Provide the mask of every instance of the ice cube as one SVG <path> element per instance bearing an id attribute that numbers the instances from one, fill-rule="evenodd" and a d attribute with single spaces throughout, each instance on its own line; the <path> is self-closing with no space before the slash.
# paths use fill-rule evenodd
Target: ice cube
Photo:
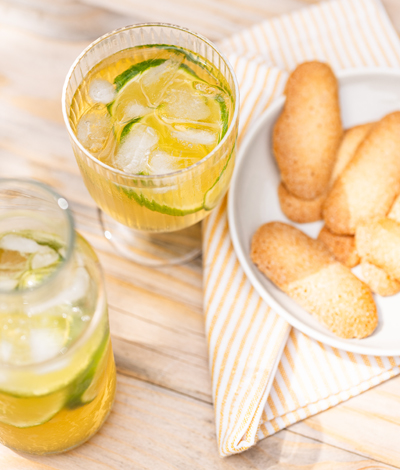
<path id="1" fill-rule="evenodd" d="M 103 79 L 95 79 L 90 83 L 89 90 L 89 95 L 92 100 L 97 103 L 108 104 L 115 100 L 116 94 L 115 86 L 108 81 Z"/>
<path id="2" fill-rule="evenodd" d="M 133 119 L 135 118 L 144 116 L 152 112 L 152 108 L 146 107 L 136 102 L 127 105 L 124 110 L 124 122 L 128 122 Z"/>
<path id="3" fill-rule="evenodd" d="M 85 267 L 78 267 L 75 271 L 73 275 L 73 281 L 71 285 L 66 290 L 63 294 L 64 301 L 72 304 L 73 303 L 83 298 L 87 293 L 89 287 L 90 279 L 89 275 Z"/>
<path id="4" fill-rule="evenodd" d="M 93 153 L 98 153 L 105 147 L 112 128 L 111 118 L 105 106 L 101 104 L 96 104 L 85 113 L 78 122 L 76 135 L 81 144 L 89 151 Z"/>
<path id="5" fill-rule="evenodd" d="M 35 328 L 31 328 L 30 332 L 29 341 L 32 362 L 37 363 L 42 362 L 59 354 L 63 347 L 65 342 L 65 333 L 63 329 Z"/>
<path id="6" fill-rule="evenodd" d="M 0 248 L 7 250 L 13 251 L 17 251 L 21 253 L 35 253 L 40 250 L 41 246 L 37 243 L 34 240 L 17 235 L 12 234 L 8 234 L 3 237 L 0 241 Z"/>
<path id="7" fill-rule="evenodd" d="M 31 265 L 31 269 L 39 269 L 53 264 L 58 261 L 59 257 L 57 252 L 51 248 L 46 246 L 42 246 L 39 252 L 35 254 L 32 260 Z"/>
<path id="8" fill-rule="evenodd" d="M 168 85 L 170 84 L 184 59 L 184 55 L 180 54 L 167 60 L 160 65 L 150 68 L 142 74 L 143 76 L 140 81 L 144 95 L 146 96 L 150 104 L 157 107 L 161 102 Z"/>
<path id="9" fill-rule="evenodd" d="M 155 175 L 159 175 L 174 172 L 179 168 L 174 167 L 174 162 L 176 158 L 164 151 L 158 149 L 151 153 L 148 163 L 148 167 L 149 173 Z"/>
<path id="10" fill-rule="evenodd" d="M 221 90 L 217 88 L 212 86 L 205 82 L 194 81 L 192 84 L 194 88 L 195 89 L 201 93 L 209 96 L 210 97 L 216 97 L 217 94 L 221 93 Z"/>
<path id="11" fill-rule="evenodd" d="M 187 91 L 175 90 L 171 90 L 164 102 L 165 103 L 160 112 L 161 117 L 169 122 L 186 121 L 196 122 L 205 120 L 210 116 L 211 112 L 203 96 Z"/>
<path id="12" fill-rule="evenodd" d="M 125 172 L 131 174 L 137 174 L 141 172 L 145 169 L 151 150 L 153 150 L 159 139 L 156 132 L 153 128 L 137 122 L 132 128 L 129 133 L 125 138 L 119 148 L 117 153 L 114 158 L 114 165 Z"/>
<path id="13" fill-rule="evenodd" d="M 0 351 L 1 361 L 5 363 L 8 363 L 11 357 L 13 347 L 12 343 L 3 339 L 0 343 Z"/>
<path id="14" fill-rule="evenodd" d="M 36 315 L 44 312 L 54 307 L 64 304 L 73 304 L 87 295 L 90 283 L 90 277 L 86 269 L 86 268 L 79 266 L 72 274 L 72 283 L 62 291 L 51 297 L 42 303 L 40 304 L 33 304 L 27 308 L 27 313 L 30 315 Z"/>
<path id="15" fill-rule="evenodd" d="M 217 134 L 205 130 L 192 128 L 185 128 L 182 126 L 177 126 L 175 130 L 171 133 L 173 137 L 181 141 L 191 144 L 210 145 L 214 144 L 217 140 Z"/>

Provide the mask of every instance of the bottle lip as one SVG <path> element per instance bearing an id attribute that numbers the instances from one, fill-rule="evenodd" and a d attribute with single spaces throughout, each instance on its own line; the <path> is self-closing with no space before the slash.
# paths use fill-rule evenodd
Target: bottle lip
<path id="1" fill-rule="evenodd" d="M 62 95 L 62 111 L 65 124 L 70 138 L 73 142 L 85 156 L 104 169 L 114 175 L 130 179 L 145 181 L 153 180 L 168 181 L 172 180 L 181 175 L 189 173 L 200 167 L 220 152 L 231 138 L 236 129 L 238 122 L 240 103 L 239 86 L 238 81 L 232 66 L 223 52 L 211 41 L 201 34 L 192 31 L 187 28 L 175 24 L 156 22 L 138 23 L 119 28 L 100 37 L 87 46 L 76 59 L 71 66 L 64 83 Z M 234 86 L 232 91 L 235 97 L 233 117 L 223 138 L 214 149 L 200 160 L 188 167 L 169 173 L 157 175 L 130 175 L 99 160 L 94 156 L 80 143 L 71 126 L 69 118 L 69 109 L 67 109 L 67 101 L 68 87 L 75 70 L 83 58 L 95 47 L 104 40 L 128 30 L 144 28 L 154 28 L 157 27 L 163 27 L 178 30 L 192 35 L 196 37 L 212 48 L 221 58 L 224 62 L 231 75 Z"/>
<path id="2" fill-rule="evenodd" d="M 16 179 L 0 178 L 0 192 L 5 189 L 20 191 L 22 194 L 24 188 L 36 189 L 48 196 L 49 200 L 52 200 L 64 217 L 67 229 L 66 238 L 66 254 L 63 260 L 49 277 L 42 283 L 36 286 L 18 291 L 5 291 L 0 289 L 0 298 L 6 298 L 23 296 L 28 297 L 45 290 L 56 280 L 69 264 L 74 250 L 76 238 L 75 225 L 68 201 L 49 186 L 43 183 L 30 179 Z"/>

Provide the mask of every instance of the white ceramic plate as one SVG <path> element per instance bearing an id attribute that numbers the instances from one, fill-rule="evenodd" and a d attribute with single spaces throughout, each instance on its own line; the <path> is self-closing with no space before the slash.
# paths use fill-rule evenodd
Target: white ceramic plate
<path id="1" fill-rule="evenodd" d="M 229 195 L 228 211 L 231 237 L 238 258 L 251 283 L 264 300 L 293 326 L 313 338 L 329 345 L 349 351 L 365 354 L 385 356 L 400 355 L 400 294 L 386 298 L 375 296 L 379 317 L 379 324 L 376 330 L 370 337 L 359 340 L 344 340 L 334 335 L 266 278 L 252 263 L 249 254 L 252 235 L 261 224 L 271 221 L 282 221 L 291 223 L 315 238 L 322 226 L 322 222 L 303 224 L 295 224 L 286 218 L 280 208 L 277 193 L 280 178 L 271 147 L 272 128 L 283 107 L 285 97 L 281 97 L 272 104 L 260 118 L 243 141 L 239 153 Z M 340 98 L 343 124 L 345 128 L 372 121 L 378 120 L 388 113 L 400 109 L 400 70 L 386 69 L 357 69 L 338 73 L 340 88 Z M 358 267 L 353 271 L 361 277 Z"/>

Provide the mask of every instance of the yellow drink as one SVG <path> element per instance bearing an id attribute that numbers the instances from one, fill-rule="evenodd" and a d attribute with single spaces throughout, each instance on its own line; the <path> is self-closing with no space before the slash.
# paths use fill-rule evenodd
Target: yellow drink
<path id="1" fill-rule="evenodd" d="M 215 207 L 227 190 L 234 166 L 237 123 L 234 119 L 235 99 L 225 75 L 209 60 L 185 48 L 161 44 L 134 47 L 117 52 L 102 60 L 90 70 L 72 96 L 69 111 L 69 124 L 78 141 L 93 159 L 86 158 L 81 150 L 75 149 L 76 157 L 89 192 L 103 210 L 124 225 L 141 230 L 157 232 L 175 231 L 194 224 L 202 219 Z M 235 130 L 227 136 L 227 131 L 233 123 Z"/>
<path id="2" fill-rule="evenodd" d="M 41 454 L 62 452 L 81 444 L 95 433 L 105 420 L 111 408 L 115 392 L 116 375 L 108 324 L 107 309 L 97 257 L 87 242 L 73 231 L 72 221 L 60 216 L 61 208 L 65 209 L 69 203 L 58 197 L 58 204 L 52 214 L 54 200 L 46 201 L 48 194 L 42 186 L 16 181 L 31 190 L 27 198 L 17 194 L 15 180 L 0 180 L 0 224 L 6 231 L 0 233 L 0 443 L 19 451 Z M 31 204 L 32 211 L 26 209 Z M 25 227 L 35 227 L 34 231 Z"/>

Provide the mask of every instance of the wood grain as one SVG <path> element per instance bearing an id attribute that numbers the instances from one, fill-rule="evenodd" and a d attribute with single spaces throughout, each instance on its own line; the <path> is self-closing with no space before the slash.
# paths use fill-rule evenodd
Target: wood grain
<path id="1" fill-rule="evenodd" d="M 138 21 L 132 11 L 129 16 L 120 14 L 94 6 L 86 5 L 78 1 L 64 0 L 0 0 L 0 16 L 2 24 L 12 25 L 25 30 L 58 39 L 69 40 L 93 40 L 110 30 L 118 28 Z"/>
<path id="2" fill-rule="evenodd" d="M 211 405 L 131 378 L 119 375 L 116 400 L 112 413 L 100 432 L 87 443 L 80 447 L 60 456 L 39 457 L 18 455 L 5 448 L 0 448 L 0 460 L 1 468 L 13 469 L 37 469 L 78 470 L 82 469 L 145 470 L 161 469 L 167 470 L 259 470 L 283 468 L 290 470 L 327 470 L 332 468 L 351 470 L 373 469 L 378 470 L 393 468 L 363 457 L 285 430 L 261 442 L 254 448 L 245 453 L 224 459 L 218 457 L 216 446 L 213 410 Z"/>
<path id="3" fill-rule="evenodd" d="M 202 278 L 201 259 L 185 265 L 157 269 L 138 266 L 119 257 L 102 235 L 95 205 L 84 186 L 70 146 L 61 113 L 60 98 L 64 78 L 73 60 L 94 37 L 116 27 L 138 21 L 159 21 L 179 23 L 217 40 L 268 17 L 316 2 L 312 0 L 169 0 L 154 0 L 145 4 L 137 0 L 0 0 L 0 175 L 36 178 L 52 185 L 70 200 L 78 228 L 96 249 L 104 269 L 110 309 L 110 321 L 118 370 L 118 392 L 115 407 L 106 425 L 89 443 L 64 455 L 38 458 L 19 455 L 0 446 L 0 470 L 42 469 L 267 469 L 379 469 L 400 467 L 400 452 L 398 444 L 400 425 L 400 376 L 347 402 L 295 425 L 263 441 L 246 453 L 221 460 L 217 452 L 207 354 L 202 312 Z M 384 0 L 391 17 L 400 29 L 400 6 L 398 0 Z"/>

